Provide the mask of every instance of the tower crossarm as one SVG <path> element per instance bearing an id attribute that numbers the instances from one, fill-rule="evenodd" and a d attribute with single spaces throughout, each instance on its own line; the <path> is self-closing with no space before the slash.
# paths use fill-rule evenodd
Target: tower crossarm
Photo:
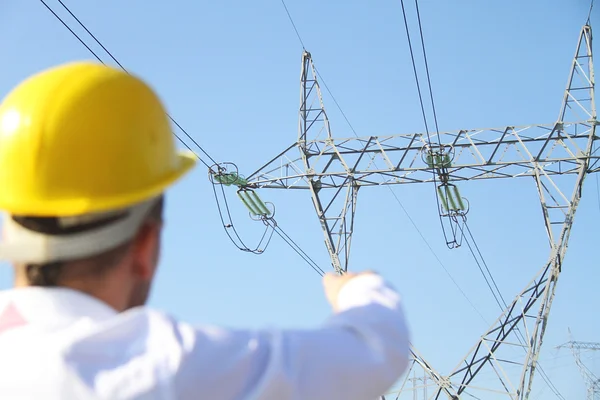
<path id="1" fill-rule="evenodd" d="M 600 350 L 600 343 L 598 342 L 588 342 L 574 341 L 570 341 L 562 345 L 558 346 L 558 348 L 568 347 L 569 348 L 573 348 L 581 350 Z"/>
<path id="2" fill-rule="evenodd" d="M 595 171 L 600 159 L 600 154 L 594 151 L 587 151 L 589 140 L 597 140 L 594 127 L 597 122 L 593 119 L 588 121 L 564 122 L 542 125 L 510 126 L 493 129 L 473 129 L 427 135 L 423 133 L 334 139 L 328 138 L 310 141 L 306 145 L 296 142 L 247 178 L 252 186 L 257 187 L 291 189 L 310 189 L 310 181 L 319 181 L 321 188 L 337 188 L 345 185 L 350 175 L 357 186 L 371 186 L 433 182 L 436 166 L 426 159 L 427 151 L 443 148 L 449 157 L 447 170 L 450 181 L 459 181 L 502 178 L 535 177 L 536 171 L 542 170 L 548 175 L 578 174 L 581 162 L 590 165 L 589 173 Z M 298 147 L 304 148 L 303 154 L 310 163 L 310 168 L 306 170 L 302 156 L 298 156 Z"/>

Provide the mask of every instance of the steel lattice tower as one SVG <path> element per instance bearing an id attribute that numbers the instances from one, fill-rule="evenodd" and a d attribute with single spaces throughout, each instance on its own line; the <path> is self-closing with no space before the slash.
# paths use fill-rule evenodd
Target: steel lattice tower
<path id="1" fill-rule="evenodd" d="M 459 399 L 464 394 L 482 392 L 502 398 L 527 399 L 531 391 L 541 346 L 576 211 L 582 194 L 582 185 L 588 173 L 597 172 L 599 168 L 596 129 L 598 123 L 595 106 L 591 27 L 587 23 L 581 30 L 559 114 L 554 123 L 524 126 L 507 126 L 491 129 L 471 129 L 427 135 L 422 133 L 380 136 L 337 138 L 332 135 L 311 55 L 305 51 L 302 56 L 301 85 L 298 140 L 247 178 L 251 188 L 304 189 L 310 192 L 322 229 L 333 268 L 340 274 L 348 269 L 358 191 L 363 187 L 423 183 L 433 185 L 437 176 L 444 184 L 457 185 L 464 181 L 475 181 L 484 179 L 527 178 L 534 182 L 538 192 L 549 244 L 549 257 L 532 279 L 449 374 L 443 375 L 434 369 L 413 346 L 412 351 L 412 366 L 420 365 L 437 388 L 429 391 L 431 398 Z M 495 376 L 493 383 L 478 384 L 476 379 L 484 369 Z M 448 157 L 442 162 L 427 162 L 427 157 Z M 514 365 L 520 366 L 515 373 Z"/>
<path id="2" fill-rule="evenodd" d="M 596 351 L 600 350 L 600 343 L 574 341 L 572 340 L 558 347 L 559 348 L 567 347 L 571 350 L 581 374 L 586 384 L 587 388 L 586 400 L 594 400 L 600 398 L 600 379 L 585 365 L 581 359 L 581 350 L 589 350 Z"/>

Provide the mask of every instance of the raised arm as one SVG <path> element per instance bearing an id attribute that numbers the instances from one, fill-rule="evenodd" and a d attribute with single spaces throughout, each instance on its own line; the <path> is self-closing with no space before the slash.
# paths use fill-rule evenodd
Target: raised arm
<path id="1" fill-rule="evenodd" d="M 182 348 L 173 388 L 178 399 L 302 400 L 338 399 L 343 400 L 373 400 L 384 393 L 402 374 L 408 365 L 409 341 L 407 328 L 398 293 L 379 275 L 369 273 L 347 278 L 338 293 L 327 294 L 337 312 L 318 330 L 231 331 L 215 328 L 192 328 L 187 325 L 178 325 L 177 332 Z"/>

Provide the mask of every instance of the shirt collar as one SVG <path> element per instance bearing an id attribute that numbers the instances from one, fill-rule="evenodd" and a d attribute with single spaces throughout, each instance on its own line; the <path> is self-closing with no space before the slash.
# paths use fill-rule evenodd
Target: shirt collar
<path id="1" fill-rule="evenodd" d="M 29 322 L 62 319 L 74 319 L 86 317 L 96 320 L 106 319 L 115 316 L 118 312 L 107 304 L 99 299 L 80 291 L 68 288 L 58 287 L 21 287 L 0 291 L 0 307 L 9 303 L 12 301 L 19 308 Z"/>

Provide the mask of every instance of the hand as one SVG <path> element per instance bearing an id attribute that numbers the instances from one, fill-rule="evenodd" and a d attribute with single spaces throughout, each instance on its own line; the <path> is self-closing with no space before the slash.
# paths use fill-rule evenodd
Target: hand
<path id="1" fill-rule="evenodd" d="M 338 311 L 338 304 L 337 302 L 339 293 L 341 289 L 347 282 L 356 277 L 360 275 L 369 274 L 375 274 L 371 271 L 364 271 L 366 272 L 354 273 L 350 273 L 350 272 L 340 275 L 333 273 L 328 273 L 324 275 L 323 279 L 323 283 L 326 296 L 327 300 L 331 305 L 334 311 Z"/>

